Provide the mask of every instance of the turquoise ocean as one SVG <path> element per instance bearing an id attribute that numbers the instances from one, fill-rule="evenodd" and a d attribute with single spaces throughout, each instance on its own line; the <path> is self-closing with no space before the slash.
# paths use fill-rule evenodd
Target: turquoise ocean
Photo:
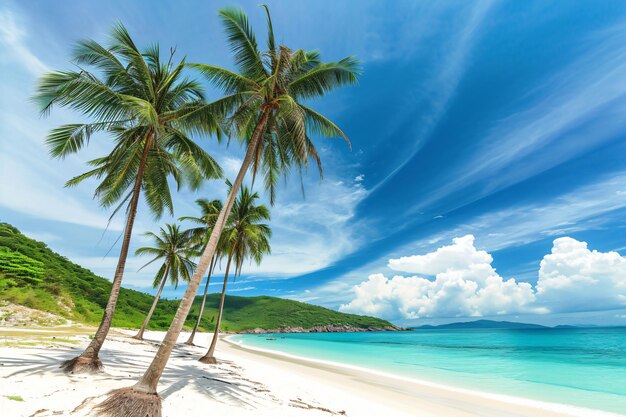
<path id="1" fill-rule="evenodd" d="M 277 340 L 267 340 L 268 335 L 237 335 L 229 339 L 248 347 L 267 349 L 312 359 L 336 362 L 455 387 L 612 412 L 626 415 L 626 328 L 547 328 L 541 329 L 507 330 L 497 329 L 431 330 L 418 330 L 399 332 L 282 334 L 274 336 Z"/>

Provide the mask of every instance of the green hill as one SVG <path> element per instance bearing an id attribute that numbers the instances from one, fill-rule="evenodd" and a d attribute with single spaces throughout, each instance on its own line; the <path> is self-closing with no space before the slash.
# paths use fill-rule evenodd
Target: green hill
<path id="1" fill-rule="evenodd" d="M 53 313 L 78 322 L 95 325 L 99 322 L 111 288 L 110 282 L 49 249 L 44 243 L 33 240 L 20 233 L 18 229 L 6 223 L 0 223 L 0 299 L 28 307 Z M 321 307 L 286 299 L 265 296 L 251 297 L 226 296 L 223 329 L 227 331 L 240 331 L 261 328 L 269 329 L 287 327 L 311 328 L 315 326 L 344 325 L 361 328 L 392 326 L 389 322 L 375 318 L 341 313 Z M 117 327 L 136 328 L 140 326 L 153 300 L 153 296 L 122 287 L 113 324 Z M 150 324 L 151 329 L 166 330 L 178 306 L 178 300 L 160 300 Z M 219 294 L 210 294 L 201 325 L 204 330 L 213 330 Z M 199 308 L 201 297 L 197 297 L 186 324 L 187 329 L 193 327 Z"/>

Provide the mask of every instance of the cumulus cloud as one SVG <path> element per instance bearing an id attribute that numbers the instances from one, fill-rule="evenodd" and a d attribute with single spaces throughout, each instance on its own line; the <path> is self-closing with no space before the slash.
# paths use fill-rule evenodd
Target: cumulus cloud
<path id="1" fill-rule="evenodd" d="M 541 303 L 547 306 L 553 311 L 584 311 L 602 309 L 620 308 L 626 305 L 626 259 L 616 252 L 605 253 L 587 249 L 587 244 L 568 237 L 555 239 L 551 254 L 546 255 L 541 262 L 539 272 L 539 279 L 537 283 L 537 295 Z"/>
<path id="2" fill-rule="evenodd" d="M 367 280 L 353 287 L 354 299 L 348 303 L 340 306 L 341 311 L 375 315 L 391 319 L 414 319 L 426 317 L 473 317 L 520 313 L 560 313 L 623 308 L 626 304 L 626 259 L 615 252 L 604 253 L 589 250 L 586 243 L 567 237 L 554 240 L 551 253 L 546 255 L 541 261 L 536 288 L 531 284 L 501 277 L 492 266 L 493 257 L 485 251 L 476 249 L 473 235 L 454 238 L 452 245 L 444 246 L 428 254 L 389 259 L 390 269 L 435 277 L 430 279 L 416 275 L 407 277 L 400 275 L 389 278 L 380 273 L 370 275 Z"/>
<path id="3" fill-rule="evenodd" d="M 466 269 L 473 266 L 485 266 L 490 270 L 494 270 L 490 267 L 493 259 L 486 251 L 478 251 L 473 244 L 475 239 L 473 235 L 465 235 L 467 236 L 454 238 L 452 245 L 441 247 L 435 251 L 424 255 L 409 256 L 396 259 L 390 259 L 388 266 L 393 270 L 420 274 L 433 275 L 448 270 L 455 270 Z"/>
<path id="4" fill-rule="evenodd" d="M 424 255 L 412 256 L 389 260 L 389 267 L 394 270 L 435 276 L 434 280 L 418 276 L 407 277 L 399 275 L 389 279 L 382 274 L 374 274 L 369 276 L 368 280 L 354 287 L 355 297 L 350 303 L 341 306 L 340 310 L 348 312 L 358 312 L 383 316 L 392 319 L 430 317 L 480 316 L 534 311 L 539 312 L 543 311 L 532 306 L 535 300 L 535 294 L 530 284 L 502 278 L 492 266 L 493 258 L 487 252 L 476 250 L 473 235 L 453 239 L 453 244 Z"/>

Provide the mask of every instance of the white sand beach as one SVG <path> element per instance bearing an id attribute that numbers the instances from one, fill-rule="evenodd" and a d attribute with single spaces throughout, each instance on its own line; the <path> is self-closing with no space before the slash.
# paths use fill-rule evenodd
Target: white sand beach
<path id="1" fill-rule="evenodd" d="M 197 338 L 198 348 L 180 344 L 173 354 L 160 385 L 164 415 L 173 417 L 214 415 L 238 417 L 257 416 L 321 416 L 344 415 L 355 417 L 383 416 L 458 417 L 525 417 L 608 416 L 613 414 L 551 404 L 543 404 L 467 391 L 379 374 L 359 369 L 289 357 L 275 353 L 249 350 L 223 339 L 218 347 L 219 365 L 204 365 L 196 361 L 206 350 L 208 336 L 203 334 Z M 87 332 L 73 332 L 69 337 L 63 330 L 42 332 L 1 328 L 0 333 L 0 408 L 2 416 L 89 416 L 93 406 L 102 400 L 108 391 L 133 384 L 151 360 L 163 332 L 147 332 L 145 342 L 139 342 L 127 336 L 133 332 L 118 330 L 111 334 L 101 353 L 101 357 L 106 366 L 104 373 L 93 376 L 81 375 L 66 375 L 57 367 L 61 361 L 78 353 L 88 342 Z M 186 340 L 188 334 L 181 334 L 180 340 Z"/>

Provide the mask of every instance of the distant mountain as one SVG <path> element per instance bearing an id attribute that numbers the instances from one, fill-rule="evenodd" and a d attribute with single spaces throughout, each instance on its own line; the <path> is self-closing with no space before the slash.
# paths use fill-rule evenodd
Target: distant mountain
<path id="1" fill-rule="evenodd" d="M 535 324 L 515 322 L 503 321 L 481 320 L 475 320 L 477 321 L 459 322 L 440 325 L 425 325 L 414 328 L 417 329 L 532 329 L 547 328 L 549 327 Z"/>
<path id="2" fill-rule="evenodd" d="M 51 313 L 78 322 L 94 325 L 98 324 L 111 289 L 111 282 L 76 264 L 49 249 L 45 244 L 29 238 L 9 224 L 0 223 L 0 305 L 7 302 Z M 399 329 L 387 321 L 371 317 L 343 313 L 317 306 L 292 300 L 266 296 L 242 297 L 226 295 L 223 325 L 224 330 L 234 332 L 264 329 L 295 331 L 314 329 L 321 331 L 387 330 Z M 151 295 L 122 287 L 113 323 L 117 327 L 139 327 L 153 300 Z M 155 311 L 149 327 L 155 330 L 167 330 L 180 300 L 161 299 Z M 209 294 L 201 323 L 202 330 L 213 330 L 220 294 Z M 186 329 L 193 327 L 198 313 L 201 297 L 197 297 L 185 324 Z M 128 271 L 126 275 L 132 275 L 132 271 Z"/>

